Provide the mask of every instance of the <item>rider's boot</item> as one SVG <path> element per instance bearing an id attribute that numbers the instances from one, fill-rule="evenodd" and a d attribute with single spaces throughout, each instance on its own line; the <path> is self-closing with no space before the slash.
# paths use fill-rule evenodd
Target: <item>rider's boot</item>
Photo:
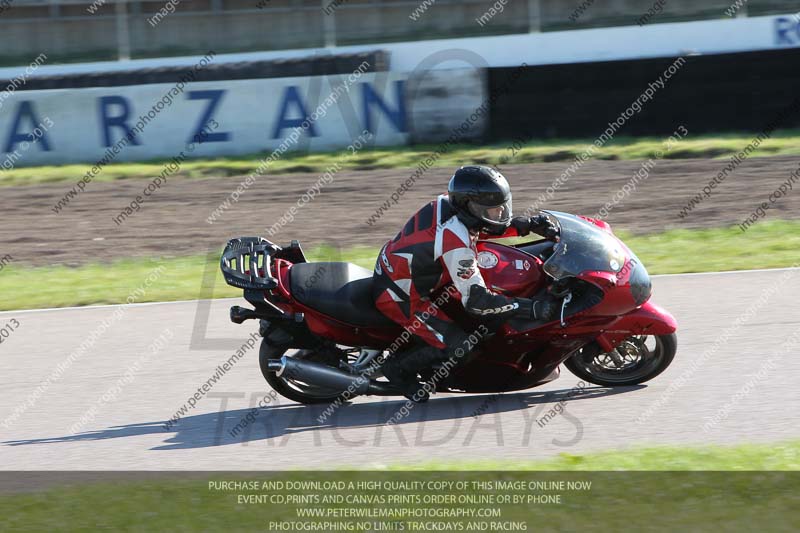
<path id="1" fill-rule="evenodd" d="M 430 368 L 435 363 L 442 360 L 442 351 L 432 346 L 421 346 L 394 354 L 384 362 L 381 368 L 385 377 L 394 385 L 400 389 L 405 397 L 417 403 L 426 402 L 429 398 L 429 392 L 424 384 L 420 383 L 417 376 L 420 371 Z"/>

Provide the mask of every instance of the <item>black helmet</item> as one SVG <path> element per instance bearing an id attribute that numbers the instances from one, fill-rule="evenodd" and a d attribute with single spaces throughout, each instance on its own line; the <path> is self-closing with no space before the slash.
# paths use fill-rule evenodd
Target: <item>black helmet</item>
<path id="1" fill-rule="evenodd" d="M 455 209 L 458 217 L 470 230 L 485 230 L 502 233 L 509 225 L 512 215 L 512 197 L 509 184 L 504 176 L 493 168 L 482 166 L 465 166 L 458 169 L 450 180 L 448 187 L 448 194 L 450 202 Z"/>

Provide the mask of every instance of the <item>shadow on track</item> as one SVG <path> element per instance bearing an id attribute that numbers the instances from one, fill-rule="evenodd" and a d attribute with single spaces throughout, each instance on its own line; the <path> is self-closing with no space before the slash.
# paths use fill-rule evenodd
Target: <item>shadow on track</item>
<path id="1" fill-rule="evenodd" d="M 545 426 L 537 426 L 537 421 L 560 404 L 564 410 L 547 421 L 563 416 L 575 418 L 565 409 L 571 402 L 614 395 L 646 388 L 640 386 L 610 388 L 598 387 L 587 388 L 576 394 L 575 389 L 568 389 L 460 396 L 435 397 L 425 404 L 414 405 L 408 414 L 391 425 L 386 424 L 406 404 L 405 400 L 383 400 L 343 404 L 321 424 L 318 420 L 329 404 L 308 406 L 294 403 L 278 404 L 258 409 L 254 421 L 239 432 L 232 433 L 233 428 L 245 419 L 251 409 L 226 410 L 184 417 L 168 430 L 163 429 L 164 421 L 158 421 L 125 425 L 60 437 L 7 441 L 2 444 L 10 446 L 103 440 L 153 434 L 171 435 L 157 450 L 187 449 L 239 444 L 247 445 L 251 442 L 264 441 L 268 447 L 285 447 L 292 435 L 311 432 L 315 446 L 322 446 L 322 434 L 328 432 L 335 443 L 341 446 L 379 446 L 384 434 L 392 433 L 400 446 L 441 446 L 455 438 L 464 424 L 473 434 L 476 426 L 495 427 L 502 413 L 519 412 L 528 438 L 531 432 Z M 455 422 L 444 435 L 438 427 L 425 439 L 425 422 L 447 421 Z M 372 438 L 365 438 L 364 434 L 348 434 L 347 429 L 375 428 Z M 400 427 L 411 426 L 416 430 L 413 444 Z M 486 418 L 494 419 L 490 424 Z"/>

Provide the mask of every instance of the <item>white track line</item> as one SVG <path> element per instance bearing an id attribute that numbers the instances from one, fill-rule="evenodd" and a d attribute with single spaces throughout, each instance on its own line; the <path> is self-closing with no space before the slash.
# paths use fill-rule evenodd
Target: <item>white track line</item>
<path id="1" fill-rule="evenodd" d="M 653 278 L 670 277 L 716 275 L 721 274 L 725 275 L 730 274 L 755 273 L 768 272 L 779 272 L 789 270 L 800 270 L 800 267 L 785 267 L 781 268 L 775 268 L 742 270 L 720 271 L 701 272 L 693 273 L 662 274 L 650 276 Z"/>
<path id="2" fill-rule="evenodd" d="M 73 310 L 86 310 L 95 309 L 114 308 L 122 306 L 129 307 L 141 307 L 159 305 L 165 305 L 187 303 L 195 303 L 201 301 L 211 301 L 213 302 L 229 300 L 240 300 L 243 298 L 231 298 L 208 299 L 200 300 L 181 300 L 157 302 L 148 302 L 128 304 L 102 304 L 83 306 L 57 307 L 53 308 L 33 309 L 6 311 L 0 312 L 0 315 L 5 314 L 13 314 L 28 313 L 58 311 Z"/>
<path id="3" fill-rule="evenodd" d="M 83 310 L 113 308 L 118 307 L 123 305 L 127 307 L 142 307 L 147 306 L 192 303 L 209 300 L 176 300 L 177 301 L 152 302 L 148 302 L 128 304 L 109 304 L 82 306 L 60 307 L 53 308 L 0 311 L 0 316 L 7 314 L 35 313 L 42 312 L 77 310 Z M 682 273 L 678 274 L 667 274 L 651 275 L 652 278 L 701 276 L 714 275 L 744 274 L 770 272 L 779 272 L 789 270 L 800 270 L 800 268 L 794 267 L 784 267 L 786 268 L 764 269 L 738 270 L 714 272 Z M 215 302 L 242 300 L 241 296 L 231 298 L 222 298 L 210 300 Z"/>

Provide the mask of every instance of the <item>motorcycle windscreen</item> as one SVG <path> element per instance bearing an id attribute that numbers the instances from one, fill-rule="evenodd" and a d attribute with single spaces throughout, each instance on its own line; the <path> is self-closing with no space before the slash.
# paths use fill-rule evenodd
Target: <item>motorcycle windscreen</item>
<path id="1" fill-rule="evenodd" d="M 543 270 L 557 280 L 569 277 L 575 277 L 586 271 L 603 271 L 617 274 L 622 268 L 625 263 L 626 255 L 624 247 L 614 236 L 595 225 L 571 214 L 553 211 L 544 211 L 557 221 L 560 228 L 560 239 L 553 249 L 553 253 L 544 263 Z"/>

